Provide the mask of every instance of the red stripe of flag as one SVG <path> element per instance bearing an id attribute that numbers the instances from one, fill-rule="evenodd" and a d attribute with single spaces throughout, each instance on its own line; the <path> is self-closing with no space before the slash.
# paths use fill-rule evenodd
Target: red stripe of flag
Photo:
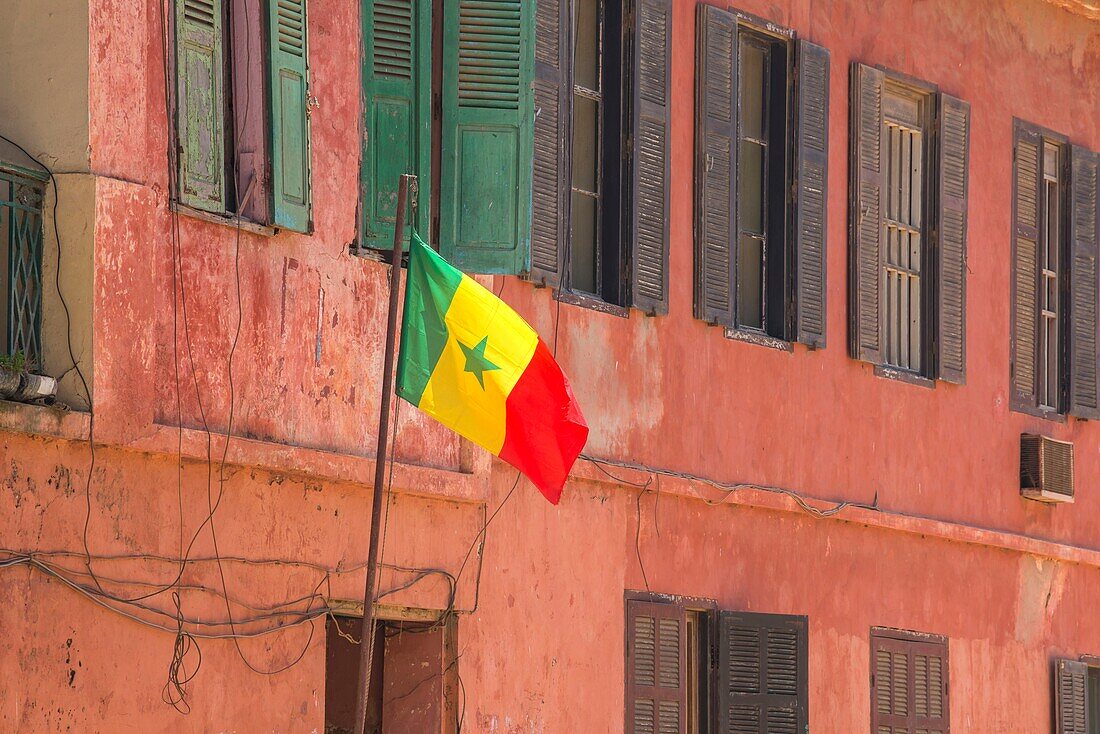
<path id="1" fill-rule="evenodd" d="M 540 337 L 532 359 L 506 400 L 506 434 L 499 456 L 525 474 L 553 504 L 557 504 L 570 469 L 585 445 L 589 430 L 568 381 L 544 342 Z"/>

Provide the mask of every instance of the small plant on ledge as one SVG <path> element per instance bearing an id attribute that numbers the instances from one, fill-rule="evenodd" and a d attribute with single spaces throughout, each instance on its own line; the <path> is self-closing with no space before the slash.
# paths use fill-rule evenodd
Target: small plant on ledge
<path id="1" fill-rule="evenodd" d="M 25 355 L 21 350 L 18 350 L 10 355 L 0 355 L 0 370 L 10 373 L 19 374 L 29 372 L 31 368 Z"/>

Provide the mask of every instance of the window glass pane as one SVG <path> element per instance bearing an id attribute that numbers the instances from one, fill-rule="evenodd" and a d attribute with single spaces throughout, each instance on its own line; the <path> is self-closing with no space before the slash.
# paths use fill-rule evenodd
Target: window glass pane
<path id="1" fill-rule="evenodd" d="M 573 187 L 592 193 L 598 193 L 597 183 L 598 161 L 598 102 L 587 97 L 574 94 L 573 141 Z"/>
<path id="2" fill-rule="evenodd" d="M 742 137 L 750 137 L 763 140 L 765 127 L 765 67 L 767 51 L 763 48 L 749 43 L 742 43 L 740 53 L 740 69 L 741 133 Z"/>
<path id="3" fill-rule="evenodd" d="M 742 141 L 740 152 L 740 177 L 738 195 L 740 203 L 740 231 L 762 234 L 764 221 L 763 209 L 764 177 L 764 147 L 757 143 Z"/>
<path id="4" fill-rule="evenodd" d="M 763 328 L 763 280 L 764 252 L 763 241 L 754 237 L 742 235 L 740 241 L 738 267 L 738 321 L 741 326 L 756 328 Z"/>
<path id="5" fill-rule="evenodd" d="M 572 196 L 570 265 L 571 281 L 571 289 L 597 294 L 596 261 L 597 215 L 596 198 L 585 194 L 574 192 Z"/>
<path id="6" fill-rule="evenodd" d="M 576 25 L 575 42 L 574 83 L 594 91 L 599 91 L 598 67 L 599 49 L 599 0 L 576 0 Z"/>

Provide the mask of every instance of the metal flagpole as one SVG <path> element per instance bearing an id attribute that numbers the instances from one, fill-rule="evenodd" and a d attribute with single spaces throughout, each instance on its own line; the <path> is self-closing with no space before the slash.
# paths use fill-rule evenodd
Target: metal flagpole
<path id="1" fill-rule="evenodd" d="M 363 621 L 360 649 L 359 686 L 356 708 L 356 734 L 372 734 L 366 731 L 367 706 L 371 675 L 374 635 L 374 598 L 377 576 L 379 540 L 392 393 L 399 292 L 401 277 L 406 204 L 410 188 L 417 190 L 417 177 L 410 174 L 403 174 L 399 181 L 390 278 L 390 292 L 384 363 L 381 390 L 381 401 L 376 454 L 369 550 L 367 558 Z"/>

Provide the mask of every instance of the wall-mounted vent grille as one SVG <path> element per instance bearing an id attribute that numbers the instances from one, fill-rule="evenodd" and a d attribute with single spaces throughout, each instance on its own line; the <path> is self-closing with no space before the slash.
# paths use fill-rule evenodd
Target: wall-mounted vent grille
<path id="1" fill-rule="evenodd" d="M 1048 502 L 1072 502 L 1074 498 L 1073 453 L 1073 443 L 1058 441 L 1038 435 L 1022 434 L 1021 439 L 1020 485 L 1023 496 L 1032 499 Z"/>

